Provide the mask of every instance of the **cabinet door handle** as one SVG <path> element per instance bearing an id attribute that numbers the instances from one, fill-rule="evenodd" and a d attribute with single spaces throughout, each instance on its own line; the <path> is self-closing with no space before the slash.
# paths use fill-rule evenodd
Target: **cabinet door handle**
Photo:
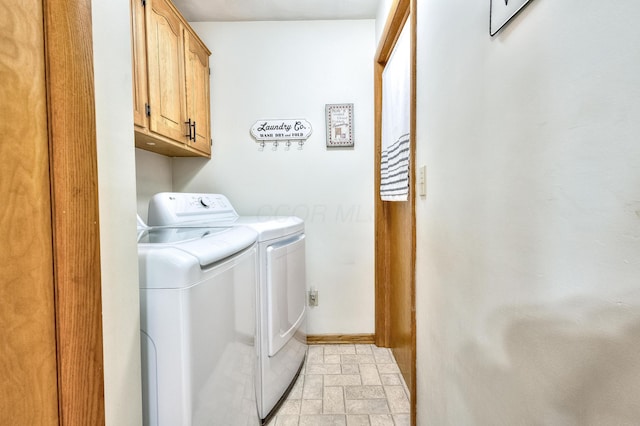
<path id="1" fill-rule="evenodd" d="M 192 139 L 195 143 L 196 141 L 197 134 L 196 131 L 196 123 L 194 120 L 192 124 L 193 130 L 193 139 Z M 191 131 L 190 132 L 191 134 Z"/>
<path id="2" fill-rule="evenodd" d="M 190 117 L 187 122 L 184 123 L 187 125 L 188 132 L 190 132 L 184 137 L 188 137 L 189 140 L 192 140 L 192 123 Z"/>

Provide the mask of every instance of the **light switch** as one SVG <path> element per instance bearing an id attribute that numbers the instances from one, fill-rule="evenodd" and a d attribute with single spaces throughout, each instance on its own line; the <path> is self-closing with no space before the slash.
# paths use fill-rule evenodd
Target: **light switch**
<path id="1" fill-rule="evenodd" d="M 418 192 L 421 197 L 426 197 L 426 165 L 423 165 L 419 167 L 418 180 Z"/>

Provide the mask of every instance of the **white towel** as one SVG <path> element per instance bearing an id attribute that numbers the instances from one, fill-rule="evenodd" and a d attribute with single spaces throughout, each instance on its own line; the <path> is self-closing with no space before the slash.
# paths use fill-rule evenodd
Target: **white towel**
<path id="1" fill-rule="evenodd" d="M 407 201 L 409 189 L 410 123 L 410 50 L 409 25 L 405 25 L 399 37 L 383 72 L 382 91 L 382 151 L 380 196 L 383 201 Z"/>

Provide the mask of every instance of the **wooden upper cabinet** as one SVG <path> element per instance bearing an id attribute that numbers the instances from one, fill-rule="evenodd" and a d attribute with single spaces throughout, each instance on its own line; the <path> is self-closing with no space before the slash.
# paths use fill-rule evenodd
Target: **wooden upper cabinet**
<path id="1" fill-rule="evenodd" d="M 169 0 L 131 0 L 133 35 L 134 116 L 136 147 L 169 156 L 199 156 L 210 157 L 210 134 L 209 51 Z"/>
<path id="2" fill-rule="evenodd" d="M 143 3 L 139 0 L 131 0 L 132 48 L 133 82 L 134 123 L 138 127 L 144 128 L 148 127 L 148 123 L 146 113 L 146 107 L 148 98 L 147 89 L 146 45 L 145 22 L 145 16 Z"/>
<path id="3" fill-rule="evenodd" d="M 169 5 L 166 0 L 154 0 L 147 4 L 147 62 L 150 114 L 149 119 L 151 131 L 165 136 L 177 141 L 182 141 L 186 133 L 185 116 L 185 104 L 183 66 L 182 35 L 182 26 L 179 16 Z"/>
<path id="4" fill-rule="evenodd" d="M 211 146 L 210 141 L 211 136 L 210 127 L 210 95 L 209 51 L 194 34 L 185 29 L 184 33 L 186 90 L 186 97 L 187 117 L 192 121 L 191 137 L 194 148 L 209 155 Z"/>

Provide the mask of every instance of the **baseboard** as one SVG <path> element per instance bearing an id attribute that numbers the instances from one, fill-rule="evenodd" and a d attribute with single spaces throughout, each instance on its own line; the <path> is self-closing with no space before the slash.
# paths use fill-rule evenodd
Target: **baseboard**
<path id="1" fill-rule="evenodd" d="M 373 344 L 375 341 L 375 334 L 324 334 L 322 335 L 307 335 L 307 342 L 309 345 L 330 344 Z"/>

